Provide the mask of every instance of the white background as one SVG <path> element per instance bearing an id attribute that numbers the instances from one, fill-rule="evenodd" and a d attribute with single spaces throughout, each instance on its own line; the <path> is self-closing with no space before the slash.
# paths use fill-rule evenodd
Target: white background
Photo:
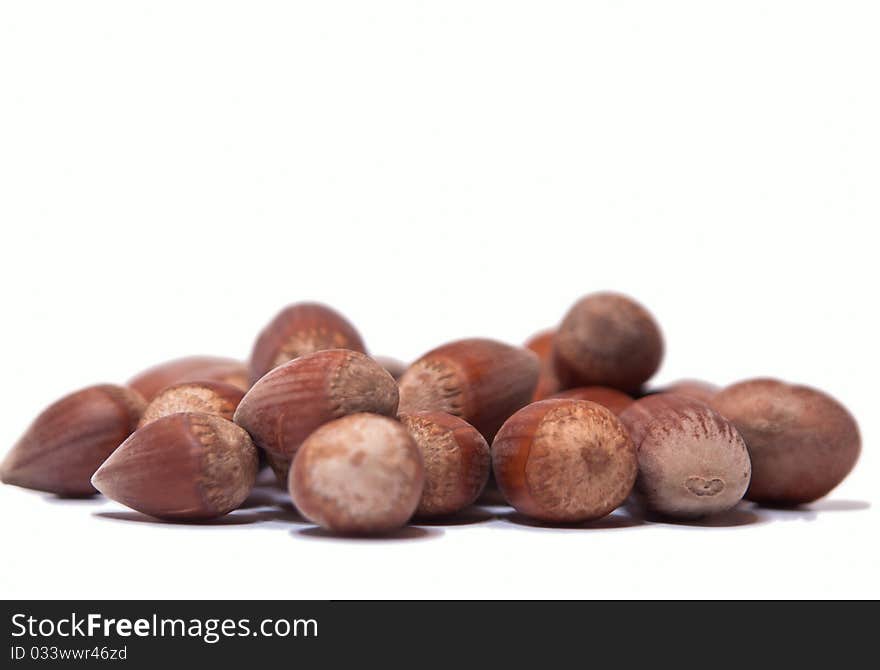
<path id="1" fill-rule="evenodd" d="M 879 10 L 874 2 L 418 2 L 4 2 L 0 11 L 0 184 L 2 367 L 0 445 L 11 445 L 42 407 L 72 389 L 102 381 L 121 381 L 154 362 L 192 352 L 246 357 L 255 334 L 284 303 L 314 298 L 335 305 L 357 324 L 372 352 L 410 359 L 446 340 L 479 334 L 516 342 L 557 321 L 580 294 L 607 287 L 631 293 L 656 312 L 669 348 L 658 381 L 693 375 L 722 383 L 765 373 L 819 386 L 845 402 L 860 420 L 865 446 L 855 473 L 827 499 L 801 511 L 771 512 L 747 507 L 709 527 L 663 524 L 630 525 L 619 517 L 579 530 L 529 527 L 498 508 L 495 520 L 404 532 L 397 539 L 352 541 L 325 537 L 281 507 L 252 506 L 213 526 L 157 524 L 104 500 L 71 502 L 8 487 L 0 487 L 0 595 L 7 597 L 218 597 L 350 598 L 371 597 L 880 597 L 878 522 L 878 239 L 880 177 Z"/>

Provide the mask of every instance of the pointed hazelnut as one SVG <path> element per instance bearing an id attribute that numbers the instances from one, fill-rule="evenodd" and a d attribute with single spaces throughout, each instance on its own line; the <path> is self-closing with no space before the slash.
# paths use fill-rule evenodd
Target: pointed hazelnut
<path id="1" fill-rule="evenodd" d="M 192 381 L 214 381 L 232 384 L 246 391 L 249 387 L 249 377 L 246 366 L 241 362 L 233 359 L 208 356 L 190 356 L 161 363 L 142 372 L 128 381 L 127 386 L 136 390 L 149 402 L 163 389 L 174 384 Z"/>
<path id="2" fill-rule="evenodd" d="M 430 517 L 448 515 L 459 511 L 475 502 L 486 485 L 490 469 L 489 446 L 481 434 L 472 426 L 459 418 L 443 412 L 424 412 L 405 415 L 400 415 L 399 419 L 409 432 L 421 452 L 425 471 L 424 489 L 415 515 L 422 517 Z"/>
<path id="3" fill-rule="evenodd" d="M 724 512 L 734 507 L 742 498 L 749 484 L 751 465 L 745 443 L 733 424 L 699 400 L 670 393 L 660 393 L 643 398 L 630 405 L 619 418 L 628 429 L 637 449 L 639 468 L 636 489 L 639 499 L 648 510 L 674 518 L 694 518 Z"/>
<path id="4" fill-rule="evenodd" d="M 472 425 L 489 441 L 507 418 L 530 401 L 538 382 L 539 364 L 537 356 L 529 350 L 489 339 L 473 338 L 448 343 L 427 353 L 411 365 L 400 380 L 400 412 L 406 414 L 427 411 L 441 411 L 460 417 Z"/>
<path id="5" fill-rule="evenodd" d="M 298 451 L 290 472 L 289 487 L 294 504 L 305 517 L 326 529 L 337 533 L 358 534 L 386 533 L 402 526 L 410 519 L 418 504 L 422 493 L 424 474 L 420 451 L 404 426 L 391 418 L 361 412 L 327 423 L 309 436 Z"/>
<path id="6" fill-rule="evenodd" d="M 500 429 L 491 448 L 495 478 L 506 500 L 522 514 L 544 521 L 568 523 L 596 520 L 608 514 L 621 505 L 632 490 L 637 471 L 637 459 L 634 445 L 622 423 L 606 408 L 593 402 L 570 399 L 549 399 L 531 404 L 515 413 Z"/>
<path id="7" fill-rule="evenodd" d="M 204 520 L 221 516 L 239 507 L 249 495 L 256 477 L 258 460 L 257 452 L 248 434 L 232 422 L 217 416 L 199 413 L 177 413 L 157 419 L 132 434 L 97 471 L 92 479 L 93 485 L 106 496 L 144 514 L 167 520 Z"/>
<path id="8" fill-rule="evenodd" d="M 134 390 L 114 385 L 97 385 L 80 390 L 62 398 L 43 411 L 34 421 L 0 465 L 0 478 L 5 483 L 71 497 L 93 495 L 95 491 L 90 482 L 91 476 L 110 454 L 134 431 L 145 406 L 143 398 Z"/>
<path id="9" fill-rule="evenodd" d="M 197 382 L 185 382 L 167 387 L 156 395 L 146 408 L 139 422 L 139 428 L 155 420 L 167 415 L 184 412 L 197 412 L 217 415 L 231 421 L 235 410 L 245 393 L 239 387 L 221 382 L 199 381 Z"/>
<path id="10" fill-rule="evenodd" d="M 316 303 L 297 303 L 284 308 L 260 333 L 254 345 L 250 360 L 250 379 L 253 384 L 269 371 L 297 357 L 329 349 L 349 349 L 362 353 L 366 352 L 361 336 L 348 320 L 330 307 Z"/>
<path id="11" fill-rule="evenodd" d="M 664 345 L 661 333 L 653 317 L 643 306 L 626 296 L 614 293 L 603 292 L 589 295 L 577 302 L 568 312 L 557 331 L 554 348 L 556 370 L 563 389 L 579 386 L 606 386 L 633 393 L 657 371 L 662 358 Z"/>
<path id="12" fill-rule="evenodd" d="M 364 412 L 394 416 L 398 405 L 398 389 L 391 375 L 366 355 L 347 349 L 332 349 L 301 356 L 272 370 L 261 378 L 242 399 L 234 415 L 234 421 L 249 433 L 258 447 L 265 450 L 276 473 L 285 478 L 290 461 L 306 437 L 323 424 L 349 414 Z"/>

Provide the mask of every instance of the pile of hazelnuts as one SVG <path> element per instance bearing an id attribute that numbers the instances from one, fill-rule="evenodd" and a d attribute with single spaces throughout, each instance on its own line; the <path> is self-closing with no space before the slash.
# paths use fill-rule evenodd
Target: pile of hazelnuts
<path id="1" fill-rule="evenodd" d="M 2 482 L 65 496 L 89 496 L 98 492 L 135 510 L 164 520 L 189 521 L 216 518 L 240 507 L 249 496 L 263 462 L 271 468 L 303 517 L 331 531 L 344 534 L 388 533 L 415 519 L 452 516 L 475 502 L 492 485 L 519 513 L 547 523 L 580 523 L 600 519 L 628 501 L 651 514 L 678 520 L 724 513 L 744 498 L 770 506 L 797 506 L 823 497 L 846 477 L 859 457 L 860 437 L 856 421 L 842 405 L 822 391 L 769 379 L 752 379 L 719 389 L 705 382 L 685 381 L 657 389 L 644 386 L 660 366 L 664 347 L 661 332 L 650 312 L 630 298 L 616 293 L 594 293 L 575 303 L 555 330 L 539 334 L 520 348 L 490 339 L 466 339 L 441 345 L 407 367 L 390 359 L 368 357 L 360 334 L 341 314 L 321 304 L 301 303 L 284 308 L 259 334 L 248 362 L 201 356 L 170 361 L 140 373 L 123 386 L 107 384 L 89 387 L 62 398 L 39 415 L 0 466 Z"/>

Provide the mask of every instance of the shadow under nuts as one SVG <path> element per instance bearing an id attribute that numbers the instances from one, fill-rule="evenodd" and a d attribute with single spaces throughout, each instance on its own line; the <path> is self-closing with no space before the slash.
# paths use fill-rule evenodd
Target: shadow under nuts
<path id="1" fill-rule="evenodd" d="M 629 430 L 637 450 L 639 470 L 636 486 L 637 496 L 647 509 L 674 518 L 694 518 L 726 511 L 734 507 L 742 498 L 749 484 L 751 465 L 745 443 L 733 425 L 704 403 L 687 397 L 662 393 L 645 397 L 631 405 L 620 417 Z"/>
<path id="2" fill-rule="evenodd" d="M 642 306 L 627 296 L 606 292 L 590 294 L 578 301 L 567 313 L 557 331 L 554 347 L 556 370 L 563 389 L 579 386 L 606 386 L 633 393 L 657 371 L 662 359 L 664 346 L 660 330 L 651 314 Z"/>
<path id="3" fill-rule="evenodd" d="M 96 472 L 92 479 L 94 486 L 106 496 L 137 511 L 157 518 L 171 520 L 204 520 L 221 516 L 239 507 L 251 492 L 257 474 L 258 456 L 252 441 L 245 431 L 230 421 L 217 416 L 199 413 L 179 413 L 157 419 L 132 434 Z"/>
<path id="4" fill-rule="evenodd" d="M 250 379 L 253 384 L 269 371 L 297 357 L 328 349 L 347 349 L 367 353 L 360 335 L 351 323 L 330 307 L 317 303 L 296 303 L 285 308 L 261 331 L 254 345 L 250 359 Z"/>
<path id="5" fill-rule="evenodd" d="M 637 474 L 637 460 L 634 445 L 622 423 L 606 407 L 587 401 L 559 399 L 549 399 L 531 404 L 515 413 L 501 428 L 491 448 L 495 478 L 506 500 L 521 513 L 539 520 L 568 523 L 595 520 L 607 515 L 619 506 L 631 492 Z"/>
<path id="6" fill-rule="evenodd" d="M 392 419 L 372 414 L 354 414 L 324 425 L 307 438 L 297 454 L 290 472 L 289 489 L 296 508 L 308 519 L 330 531 L 349 534 L 370 534 L 385 533 L 401 527 L 411 518 L 421 498 L 424 475 L 421 453 L 404 426 Z"/>
<path id="7" fill-rule="evenodd" d="M 489 441 L 508 417 L 529 402 L 535 390 L 538 379 L 539 363 L 536 354 L 524 348 L 515 347 L 489 339 L 474 338 L 453 342 L 432 350 L 413 363 L 400 380 L 400 412 L 407 414 L 426 411 L 440 411 L 460 417 L 472 425 Z"/>
<path id="8" fill-rule="evenodd" d="M 475 428 L 460 418 L 441 412 L 423 412 L 399 417 L 421 451 L 425 472 L 424 489 L 415 515 L 421 517 L 429 517 L 453 514 L 475 502 L 485 487 L 490 472 L 490 456 L 488 443 Z"/>
<path id="9" fill-rule="evenodd" d="M 235 410 L 244 395 L 244 391 L 233 385 L 220 382 L 187 382 L 164 388 L 147 406 L 139 423 L 139 428 L 166 415 L 185 412 L 198 412 L 216 415 L 231 421 Z"/>
<path id="10" fill-rule="evenodd" d="M 80 390 L 62 398 L 43 411 L 34 421 L 0 465 L 0 478 L 5 483 L 67 496 L 89 496 L 96 492 L 90 481 L 93 474 L 104 461 L 135 429 L 145 406 L 144 400 L 136 391 L 115 385 L 97 385 Z"/>
<path id="11" fill-rule="evenodd" d="M 148 403 L 161 391 L 172 384 L 193 381 L 214 381 L 232 384 L 246 391 L 250 387 L 246 365 L 238 360 L 220 357 L 206 356 L 191 356 L 161 363 L 142 372 L 130 379 L 127 385 L 140 393 Z"/>
<path id="12" fill-rule="evenodd" d="M 333 349 L 302 356 L 274 369 L 262 377 L 242 399 L 234 415 L 234 421 L 249 433 L 258 447 L 266 451 L 268 460 L 284 483 L 290 462 L 304 440 L 316 429 L 328 422 L 346 415 L 363 412 L 394 416 L 398 406 L 398 388 L 391 375 L 366 355 L 347 349 Z"/>
<path id="13" fill-rule="evenodd" d="M 860 453 L 861 439 L 855 419 L 839 402 L 821 391 L 772 379 L 754 379 L 735 384 L 724 389 L 712 398 L 712 406 L 734 424 L 744 439 L 749 451 L 752 465 L 752 480 L 745 497 L 752 501 L 773 505 L 796 505 L 811 502 L 826 495 L 846 477 L 854 466 Z"/>

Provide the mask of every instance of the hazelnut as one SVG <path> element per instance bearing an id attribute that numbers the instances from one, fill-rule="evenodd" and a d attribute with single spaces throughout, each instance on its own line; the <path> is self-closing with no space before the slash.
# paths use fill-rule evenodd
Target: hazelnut
<path id="1" fill-rule="evenodd" d="M 650 313 L 643 307 L 628 297 L 619 294 L 603 292 L 589 295 L 577 302 L 564 318 L 556 334 L 554 351 L 556 370 L 563 389 L 579 386 L 607 386 L 634 393 L 659 367 L 663 354 L 663 342 L 660 330 Z"/>
<path id="2" fill-rule="evenodd" d="M 63 496 L 88 496 L 96 493 L 89 480 L 101 464 L 135 429 L 145 406 L 145 401 L 136 391 L 116 385 L 98 385 L 83 389 L 64 397 L 47 408 L 37 417 L 0 465 L 0 478 L 5 483 L 53 493 Z"/>
<path id="3" fill-rule="evenodd" d="M 621 420 L 629 430 L 637 451 L 639 466 L 636 491 L 647 509 L 668 516 L 678 518 L 693 518 L 722 512 L 732 508 L 741 500 L 749 483 L 751 467 L 745 443 L 732 424 L 715 411 L 700 401 L 684 396 L 662 393 L 639 399 L 621 414 Z"/>
<path id="4" fill-rule="evenodd" d="M 675 394 L 690 397 L 708 404 L 713 396 L 720 391 L 720 387 L 704 381 L 691 379 L 687 379 L 674 382 L 665 386 L 661 392 Z"/>
<path id="5" fill-rule="evenodd" d="M 534 393 L 538 379 L 539 367 L 537 356 L 529 350 L 488 339 L 475 338 L 456 341 L 439 347 L 424 355 L 409 367 L 400 380 L 400 412 L 406 414 L 427 411 L 441 411 L 460 417 L 472 425 L 490 442 L 501 425 L 515 411 L 528 403 Z"/>
<path id="6" fill-rule="evenodd" d="M 156 419 L 131 435 L 105 462 L 92 477 L 92 484 L 106 496 L 144 514 L 167 520 L 204 520 L 221 516 L 239 507 L 249 495 L 255 481 L 258 464 L 257 452 L 248 434 L 232 422 L 215 415 L 200 413 L 177 413 Z"/>
<path id="7" fill-rule="evenodd" d="M 824 496 L 840 483 L 854 467 L 860 453 L 861 441 L 858 427 L 854 418 L 839 402 L 821 391 L 772 379 L 754 379 L 737 383 L 722 390 L 712 398 L 711 405 L 735 425 L 745 441 L 751 458 L 752 470 L 751 483 L 745 497 L 755 502 L 782 506 L 808 503 Z"/>
<path id="8" fill-rule="evenodd" d="M 533 401 L 546 399 L 560 390 L 560 384 L 556 374 L 553 356 L 553 347 L 555 335 L 555 330 L 545 330 L 535 335 L 527 341 L 524 346 L 534 352 L 538 357 L 540 365 L 538 383 L 532 398 Z"/>
<path id="9" fill-rule="evenodd" d="M 249 433 L 258 447 L 264 450 L 273 469 L 285 483 L 289 463 L 305 438 L 323 424 L 349 414 L 365 412 L 392 416 L 396 414 L 398 403 L 398 390 L 393 378 L 373 360 L 361 353 L 345 349 L 332 349 L 301 356 L 272 370 L 261 378 L 242 399 L 234 415 L 234 421 Z"/>
<path id="10" fill-rule="evenodd" d="M 399 380 L 408 367 L 406 364 L 399 360 L 391 357 L 383 356 L 373 356 L 374 360 L 388 372 L 395 380 Z"/>
<path id="11" fill-rule="evenodd" d="M 149 402 L 163 389 L 173 384 L 191 381 L 216 381 L 232 384 L 246 391 L 250 385 L 246 366 L 241 362 L 233 359 L 207 356 L 192 356 L 165 362 L 145 370 L 128 381 L 127 386 L 136 390 Z"/>
<path id="12" fill-rule="evenodd" d="M 421 453 L 405 427 L 393 419 L 373 414 L 358 413 L 330 422 L 319 428 L 306 439 L 297 453 L 290 472 L 289 487 L 294 504 L 306 518 L 331 531 L 352 534 L 384 533 L 399 528 L 409 520 L 418 505 L 422 492 L 424 474 Z"/>
<path id="13" fill-rule="evenodd" d="M 570 399 L 549 399 L 528 405 L 509 418 L 498 432 L 491 449 L 495 477 L 505 499 L 522 514 L 549 522 L 578 522 L 598 519 L 610 513 L 624 501 L 632 489 L 637 474 L 637 460 L 634 445 L 622 423 L 606 408 L 593 402 Z"/>
<path id="14" fill-rule="evenodd" d="M 550 396 L 555 399 L 573 399 L 584 400 L 597 403 L 611 410 L 615 415 L 620 416 L 621 413 L 635 401 L 632 397 L 618 390 L 606 387 L 596 386 L 590 386 L 586 387 L 579 387 L 560 392 Z"/>
<path id="15" fill-rule="evenodd" d="M 425 470 L 424 488 L 416 512 L 417 516 L 425 517 L 449 515 L 459 511 L 475 502 L 486 485 L 490 469 L 490 455 L 488 443 L 475 428 L 461 419 L 443 412 L 423 412 L 399 417 L 420 450 Z"/>
<path id="16" fill-rule="evenodd" d="M 363 341 L 353 325 L 340 314 L 329 307 L 318 303 L 297 303 L 284 308 L 260 333 L 254 345 L 250 360 L 250 379 L 253 384 L 269 371 L 297 357 L 328 349 L 349 349 L 362 353 L 366 352 Z"/>
<path id="17" fill-rule="evenodd" d="M 203 382 L 186 382 L 170 386 L 159 392 L 147 406 L 139 422 L 139 428 L 150 422 L 167 415 L 184 412 L 199 412 L 217 415 L 231 421 L 235 410 L 245 393 L 240 388 L 226 383 L 205 381 Z"/>

